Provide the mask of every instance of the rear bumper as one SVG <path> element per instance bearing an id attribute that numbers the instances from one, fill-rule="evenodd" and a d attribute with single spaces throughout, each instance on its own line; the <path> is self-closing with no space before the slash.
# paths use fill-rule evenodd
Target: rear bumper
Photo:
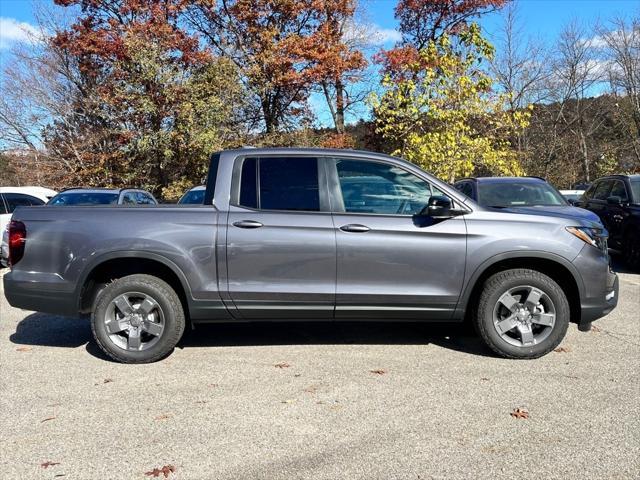
<path id="1" fill-rule="evenodd" d="M 27 310 L 74 317 L 78 316 L 78 304 L 74 292 L 62 289 L 59 282 L 47 282 L 22 279 L 14 272 L 9 272 L 3 276 L 4 295 L 11 306 Z"/>

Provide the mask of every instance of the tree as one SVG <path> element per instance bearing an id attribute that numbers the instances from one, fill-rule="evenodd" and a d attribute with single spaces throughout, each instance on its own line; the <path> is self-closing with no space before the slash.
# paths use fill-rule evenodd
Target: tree
<path id="1" fill-rule="evenodd" d="M 308 113 L 306 101 L 313 84 L 326 86 L 326 98 L 331 106 L 337 131 L 344 130 L 344 110 L 345 106 L 344 83 L 349 81 L 352 74 L 364 65 L 364 56 L 344 43 L 342 33 L 344 22 L 354 14 L 352 0 L 222 0 L 218 2 L 210 0 L 196 0 L 190 10 L 190 23 L 208 42 L 214 51 L 235 63 L 255 101 L 254 125 L 263 124 L 268 134 L 293 126 Z"/>
<path id="2" fill-rule="evenodd" d="M 427 169 L 447 181 L 452 182 L 458 177 L 478 173 L 505 174 L 523 174 L 522 170 L 508 138 L 526 126 L 528 115 L 525 111 L 504 111 L 504 98 L 492 92 L 492 79 L 481 67 L 482 62 L 491 59 L 494 49 L 481 35 L 478 25 L 472 24 L 459 33 L 455 43 L 446 33 L 420 50 L 416 62 L 407 66 L 412 76 L 401 79 L 386 75 L 383 85 L 387 91 L 379 98 L 374 98 L 374 109 L 379 133 L 396 148 L 393 152 Z"/>
<path id="3" fill-rule="evenodd" d="M 377 60 L 384 65 L 384 70 L 391 75 L 406 75 L 411 73 L 405 68 L 410 64 L 419 66 L 419 62 L 421 58 L 420 51 L 444 35 L 451 37 L 465 31 L 469 26 L 470 20 L 480 15 L 485 14 L 503 6 L 509 0 L 399 0 L 395 10 L 395 17 L 399 20 L 402 39 L 392 50 L 382 52 L 377 56 Z"/>
<path id="4" fill-rule="evenodd" d="M 183 182 L 186 176 L 193 182 L 199 182 L 209 152 L 221 148 L 235 125 L 243 96 L 235 67 L 225 60 L 214 57 L 200 46 L 198 39 L 181 28 L 180 20 L 186 4 L 181 0 L 148 1 L 128 0 L 56 0 L 60 5 L 79 5 L 83 13 L 70 28 L 58 32 L 51 45 L 70 53 L 96 101 L 92 110 L 99 132 L 108 142 L 109 148 L 100 155 L 93 151 L 91 166 L 84 164 L 82 171 L 90 184 L 123 185 L 138 184 L 160 195 L 174 182 Z M 55 121 L 44 137 L 47 147 L 65 145 L 64 138 L 77 136 L 77 132 L 67 130 L 61 122 Z M 76 111 L 84 111 L 87 103 L 81 99 Z"/>

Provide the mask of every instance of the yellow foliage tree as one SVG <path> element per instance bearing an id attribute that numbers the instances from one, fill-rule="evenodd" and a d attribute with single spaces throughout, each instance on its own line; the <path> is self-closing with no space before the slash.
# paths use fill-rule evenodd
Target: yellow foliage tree
<path id="1" fill-rule="evenodd" d="M 491 78 L 482 67 L 482 63 L 493 56 L 494 48 L 481 34 L 479 26 L 473 24 L 454 39 L 446 35 L 430 43 L 409 63 L 403 75 L 385 76 L 383 80 L 384 94 L 372 96 L 377 131 L 393 148 L 392 154 L 401 156 L 449 182 L 470 174 L 519 175 L 525 174 L 509 140 L 528 125 L 529 111 L 509 111 L 505 109 L 505 97 L 494 92 Z"/>

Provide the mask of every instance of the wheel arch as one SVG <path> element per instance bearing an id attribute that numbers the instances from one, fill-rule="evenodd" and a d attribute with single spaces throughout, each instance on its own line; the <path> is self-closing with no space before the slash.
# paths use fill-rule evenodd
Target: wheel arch
<path id="1" fill-rule="evenodd" d="M 186 318 L 189 318 L 189 294 L 190 290 L 188 282 L 185 276 L 178 266 L 170 260 L 163 256 L 149 252 L 129 251 L 118 251 L 103 255 L 93 260 L 84 270 L 78 283 L 76 294 L 78 305 L 78 312 L 83 313 L 88 313 L 93 305 L 95 299 L 104 286 L 113 280 L 134 274 L 146 274 L 156 276 L 171 286 L 179 297 L 183 306 Z"/>
<path id="2" fill-rule="evenodd" d="M 537 252 L 527 251 L 525 252 L 506 252 L 487 259 L 472 273 L 464 288 L 456 310 L 456 317 L 461 318 L 468 318 L 476 306 L 484 283 L 490 276 L 501 271 L 517 268 L 526 268 L 541 272 L 555 280 L 566 294 L 570 307 L 572 323 L 579 323 L 581 314 L 581 301 L 584 291 L 584 286 L 581 276 L 573 265 L 566 259 L 557 255 L 546 252 Z"/>

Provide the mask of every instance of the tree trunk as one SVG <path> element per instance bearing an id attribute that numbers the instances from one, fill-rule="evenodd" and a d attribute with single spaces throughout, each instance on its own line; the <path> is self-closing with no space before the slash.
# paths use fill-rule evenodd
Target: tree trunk
<path id="1" fill-rule="evenodd" d="M 337 79 L 335 83 L 336 99 L 336 107 L 335 124 L 336 132 L 339 134 L 343 134 L 345 131 L 345 100 L 344 96 L 345 94 L 342 79 Z"/>

